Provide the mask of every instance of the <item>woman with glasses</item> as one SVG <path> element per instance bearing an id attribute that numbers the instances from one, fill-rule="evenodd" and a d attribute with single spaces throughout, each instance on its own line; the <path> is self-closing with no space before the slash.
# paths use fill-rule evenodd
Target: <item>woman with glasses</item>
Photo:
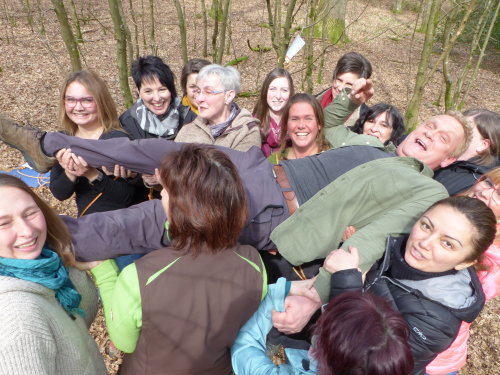
<path id="1" fill-rule="evenodd" d="M 234 101 L 240 88 L 240 73 L 234 68 L 212 64 L 204 67 L 200 70 L 196 79 L 197 88 L 195 94 L 198 105 L 199 115 L 192 123 L 184 125 L 175 139 L 176 142 L 214 144 L 242 151 L 247 151 L 253 146 L 261 147 L 261 139 L 259 123 L 248 110 L 240 108 Z"/>
<path id="2" fill-rule="evenodd" d="M 426 371 L 429 375 L 456 374 L 465 364 L 467 356 L 467 343 L 469 336 L 470 323 L 463 322 L 456 339 L 447 350 L 443 352 L 432 362 L 427 366 Z M 486 302 L 500 294 L 500 241 L 496 238 L 492 245 L 489 247 L 480 259 L 476 268 L 478 277 L 485 295 Z M 469 197 L 478 199 L 484 202 L 493 212 L 497 219 L 497 235 L 499 231 L 499 226 L 498 221 L 500 217 L 500 167 L 489 172 L 479 178 L 472 188 L 462 194 Z"/>
<path id="3" fill-rule="evenodd" d="M 71 73 L 63 85 L 61 90 L 59 116 L 61 126 L 66 134 L 86 139 L 108 139 L 128 136 L 119 125 L 115 104 L 104 81 L 93 72 L 84 70 Z M 72 159 L 69 152 L 65 152 L 58 156 L 58 164 L 51 169 L 49 188 L 54 196 L 59 200 L 63 201 L 75 194 L 76 202 L 79 216 L 94 212 L 101 212 L 128 207 L 132 202 L 135 188 L 123 179 L 107 175 L 105 169 L 99 169 L 88 166 L 84 158 Z"/>

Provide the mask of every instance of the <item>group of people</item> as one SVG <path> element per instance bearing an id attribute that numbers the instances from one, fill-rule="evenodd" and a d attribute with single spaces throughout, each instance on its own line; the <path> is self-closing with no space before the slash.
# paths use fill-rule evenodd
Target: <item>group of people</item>
<path id="1" fill-rule="evenodd" d="M 90 270 L 101 298 L 109 334 L 114 345 L 126 354 L 119 373 L 224 374 L 451 374 L 464 366 L 469 326 L 487 301 L 498 294 L 500 278 L 500 255 L 495 237 L 500 210 L 500 114 L 481 109 L 435 115 L 404 136 L 405 124 L 397 108 L 385 103 L 365 105 L 374 93 L 371 62 L 357 52 L 342 55 L 334 70 L 331 87 L 317 96 L 295 92 L 292 77 L 286 69 L 273 69 L 265 78 L 253 113 L 235 104 L 240 85 L 239 71 L 200 59 L 189 60 L 181 75 L 183 98 L 178 98 L 173 71 L 157 56 L 140 57 L 132 64 L 132 75 L 139 95 L 136 103 L 119 117 L 107 86 L 93 71 L 72 72 L 61 89 L 59 120 L 62 132 L 47 132 L 19 125 L 0 114 L 0 140 L 20 150 L 29 164 L 39 171 L 51 170 L 50 189 L 56 198 L 64 201 L 75 194 L 79 218 L 58 215 L 22 182 L 8 175 L 0 175 L 0 320 L 4 334 L 0 340 L 0 373 L 105 374 L 103 361 L 87 330 L 97 311 L 97 293 L 84 270 Z"/>

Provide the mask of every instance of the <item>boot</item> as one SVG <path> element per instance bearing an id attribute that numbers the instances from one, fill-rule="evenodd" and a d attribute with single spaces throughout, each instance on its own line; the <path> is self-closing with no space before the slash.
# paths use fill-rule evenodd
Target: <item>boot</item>
<path id="1" fill-rule="evenodd" d="M 26 161 L 32 168 L 40 173 L 46 173 L 57 162 L 56 158 L 45 155 L 42 150 L 41 141 L 46 132 L 45 132 L 33 127 L 22 126 L 18 125 L 15 121 L 0 113 L 0 140 L 17 149 L 22 153 Z"/>

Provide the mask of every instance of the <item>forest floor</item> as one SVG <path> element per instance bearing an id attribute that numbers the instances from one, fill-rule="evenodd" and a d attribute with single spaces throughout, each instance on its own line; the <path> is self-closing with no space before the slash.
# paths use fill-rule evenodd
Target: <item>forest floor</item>
<path id="1" fill-rule="evenodd" d="M 32 29 L 27 23 L 26 12 L 21 6 L 22 2 L 8 2 L 0 12 L 0 110 L 23 123 L 29 122 L 47 130 L 58 130 L 59 88 L 69 68 L 69 60 L 58 27 L 57 21 L 49 0 L 39 0 L 33 11 L 34 21 Z M 393 104 L 404 111 L 412 93 L 423 35 L 414 31 L 416 14 L 408 9 L 397 16 L 389 11 L 389 1 L 350 0 L 348 8 L 348 35 L 350 40 L 347 44 L 331 46 L 325 56 L 325 68 L 322 81 L 316 82 L 319 59 L 314 70 L 314 92 L 319 92 L 330 84 L 332 70 L 339 57 L 349 51 L 357 51 L 368 57 L 374 67 L 373 79 L 376 93 L 369 103 L 385 102 Z M 275 52 L 257 53 L 248 49 L 247 40 L 253 45 L 270 46 L 269 30 L 260 26 L 268 19 L 263 0 L 233 0 L 230 24 L 231 38 L 230 55 L 224 56 L 224 63 L 242 55 L 250 58 L 237 66 L 242 76 L 243 91 L 257 92 L 265 76 L 277 63 Z M 119 86 L 112 25 L 106 2 L 96 0 L 86 1 L 74 0 L 81 14 L 88 16 L 88 23 L 82 23 L 84 42 L 80 45 L 83 67 L 96 71 L 108 84 L 121 114 L 124 108 Z M 472 375 L 496 373 L 500 367 L 500 320 L 500 302 L 498 298 L 489 303 L 472 326 L 468 362 L 461 374 Z M 165 59 L 179 78 L 182 66 L 176 14 L 173 2 L 156 1 L 155 37 L 159 56 Z M 499 111 L 500 65 L 498 51 L 489 50 L 468 97 L 465 108 L 479 107 Z M 189 57 L 202 57 L 203 31 L 200 3 L 194 0 L 185 0 L 188 30 Z M 440 98 L 443 92 L 442 75 L 438 70 L 425 89 L 419 120 L 444 112 Z M 93 325 L 92 331 L 105 357 L 110 374 L 115 374 L 121 359 L 120 353 L 112 358 L 105 353 L 108 343 L 104 322 L 101 314 Z M 24 162 L 20 153 L 2 143 L 0 147 L 0 169 L 9 170 Z M 305 78 L 304 55 L 301 51 L 287 67 L 292 73 L 297 91 L 302 91 Z M 141 46 L 144 33 L 149 41 L 149 23 L 146 17 L 142 18 L 141 1 L 133 0 L 139 34 L 140 54 L 149 54 L 150 50 Z M 37 189 L 59 213 L 75 216 L 76 212 L 73 199 L 61 203 L 52 197 L 46 186 Z M 453 74 L 460 72 L 467 60 L 467 45 L 461 45 L 452 52 L 450 66 Z M 256 97 L 238 99 L 239 105 L 252 110 Z M 321 43 L 316 42 L 314 49 L 316 57 L 321 49 Z M 130 14 L 129 6 L 124 3 L 125 13 Z M 43 24 L 45 35 L 39 32 Z M 303 20 L 302 9 L 298 19 Z M 434 59 L 439 51 L 436 47 Z M 210 27 L 214 22 L 209 18 Z M 408 5 L 418 1 L 408 1 Z M 129 27 L 134 30 L 129 19 Z"/>

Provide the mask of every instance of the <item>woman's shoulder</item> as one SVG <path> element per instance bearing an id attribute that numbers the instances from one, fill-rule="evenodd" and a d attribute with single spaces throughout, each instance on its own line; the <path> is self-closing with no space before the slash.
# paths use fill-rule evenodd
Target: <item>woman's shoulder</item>
<path id="1" fill-rule="evenodd" d="M 117 129 L 111 129 L 111 130 L 105 133 L 103 133 L 99 139 L 104 140 L 109 139 L 127 137 L 125 138 L 130 138 L 129 134 L 126 131 Z"/>

